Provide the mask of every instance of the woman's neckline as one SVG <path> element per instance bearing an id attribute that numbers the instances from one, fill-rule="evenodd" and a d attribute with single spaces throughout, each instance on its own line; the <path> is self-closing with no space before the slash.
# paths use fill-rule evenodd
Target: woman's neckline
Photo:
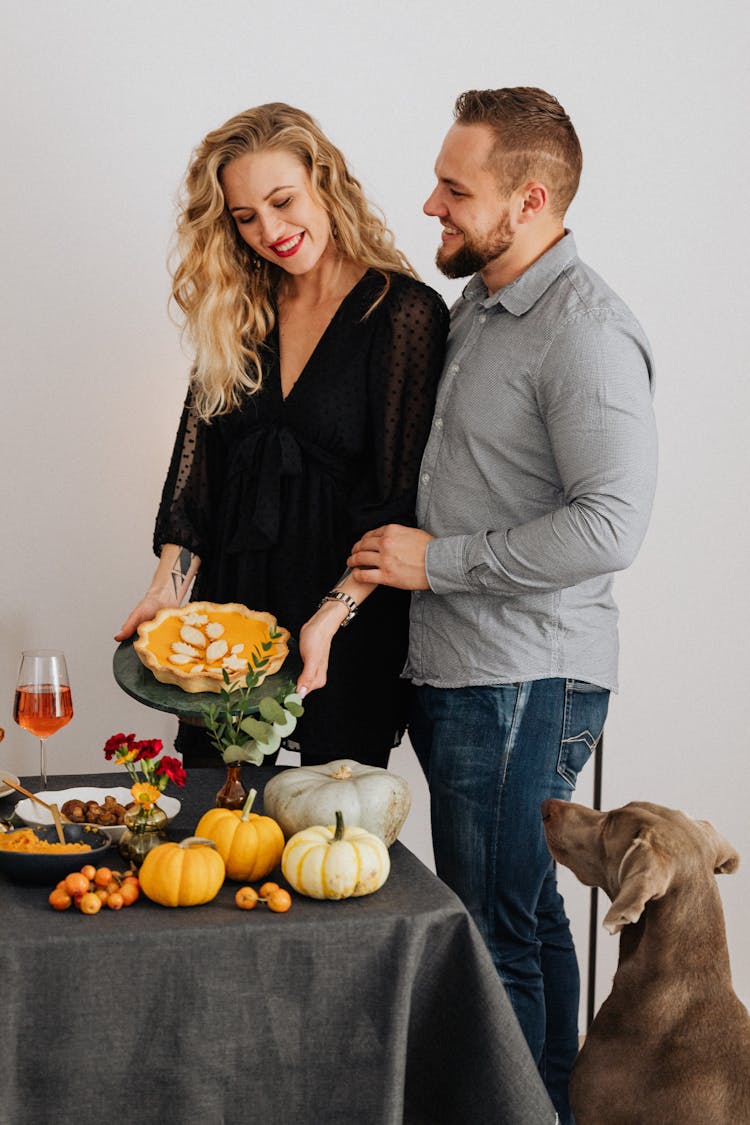
<path id="1" fill-rule="evenodd" d="M 279 380 L 279 386 L 282 402 L 287 402 L 304 376 L 341 313 L 352 297 L 363 284 L 375 271 L 371 268 L 366 268 L 361 275 L 342 296 L 317 338 L 304 363 L 285 392 L 282 374 L 281 331 L 277 306 L 276 332 Z"/>

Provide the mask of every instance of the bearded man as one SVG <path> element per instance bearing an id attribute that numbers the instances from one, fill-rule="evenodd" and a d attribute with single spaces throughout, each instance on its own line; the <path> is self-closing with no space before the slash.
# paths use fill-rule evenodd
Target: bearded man
<path id="1" fill-rule="evenodd" d="M 474 274 L 452 310 L 447 356 L 430 437 L 421 465 L 417 529 L 391 525 L 374 529 L 354 545 L 349 562 L 358 580 L 412 589 L 411 630 L 407 674 L 417 686 L 411 738 L 429 781 L 436 873 L 460 895 L 481 930 L 562 1122 L 572 1122 L 566 1088 L 578 1045 L 579 974 L 570 929 L 543 834 L 540 807 L 544 797 L 569 797 L 603 730 L 610 692 L 617 689 L 618 638 L 612 575 L 632 563 L 647 528 L 655 488 L 656 449 L 650 348 L 642 329 L 623 301 L 580 259 L 563 219 L 579 185 L 581 148 L 571 121 L 557 100 L 542 90 L 524 87 L 463 93 L 436 163 L 437 184 L 423 208 L 443 225 L 437 265 L 449 278 Z"/>

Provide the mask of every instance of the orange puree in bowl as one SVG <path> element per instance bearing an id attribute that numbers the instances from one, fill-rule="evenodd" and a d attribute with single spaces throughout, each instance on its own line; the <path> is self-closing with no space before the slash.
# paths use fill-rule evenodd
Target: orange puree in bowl
<path id="1" fill-rule="evenodd" d="M 33 829 L 29 828 L 0 835 L 0 850 L 18 852 L 47 854 L 85 852 L 92 850 L 89 844 L 78 842 L 66 843 L 52 842 L 41 839 L 37 836 Z"/>

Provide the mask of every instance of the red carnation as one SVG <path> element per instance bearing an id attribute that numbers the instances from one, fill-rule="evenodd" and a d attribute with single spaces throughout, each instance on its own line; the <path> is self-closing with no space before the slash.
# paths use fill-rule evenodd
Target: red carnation
<path id="1" fill-rule="evenodd" d="M 186 773 L 180 760 L 174 757 L 164 755 L 159 761 L 156 766 L 156 771 L 157 775 L 164 775 L 171 781 L 180 787 L 184 786 L 186 779 Z"/>
<path id="2" fill-rule="evenodd" d="M 119 732 L 108 739 L 104 747 L 105 757 L 110 761 L 114 756 L 116 764 L 125 766 L 133 782 L 131 793 L 139 799 L 135 789 L 151 789 L 155 792 L 162 792 L 169 780 L 182 787 L 186 780 L 186 773 L 179 759 L 172 757 L 157 758 L 163 748 L 163 742 L 159 739 L 136 740 L 133 732 L 127 735 Z"/>
<path id="3" fill-rule="evenodd" d="M 109 738 L 106 742 L 104 748 L 104 752 L 106 760 L 111 760 L 125 745 L 129 749 L 135 738 L 134 732 L 127 735 L 123 733 L 117 733 Z"/>
<path id="4" fill-rule="evenodd" d="M 136 750 L 135 761 L 146 759 L 153 759 L 160 753 L 163 747 L 163 742 L 157 738 L 152 740 L 142 740 L 134 743 L 134 749 Z"/>

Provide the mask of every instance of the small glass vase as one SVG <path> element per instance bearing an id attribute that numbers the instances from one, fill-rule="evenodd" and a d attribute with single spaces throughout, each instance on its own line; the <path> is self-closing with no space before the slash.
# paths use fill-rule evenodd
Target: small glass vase
<path id="1" fill-rule="evenodd" d="M 148 808 L 140 806 L 127 810 L 124 817 L 126 828 L 120 839 L 119 846 L 120 854 L 135 867 L 140 867 L 148 852 L 167 839 L 167 815 L 157 805 Z"/>
<path id="2" fill-rule="evenodd" d="M 241 764 L 239 762 L 226 764 L 227 776 L 224 784 L 216 795 L 216 807 L 231 809 L 242 809 L 247 797 L 247 792 L 242 782 L 241 775 Z"/>

